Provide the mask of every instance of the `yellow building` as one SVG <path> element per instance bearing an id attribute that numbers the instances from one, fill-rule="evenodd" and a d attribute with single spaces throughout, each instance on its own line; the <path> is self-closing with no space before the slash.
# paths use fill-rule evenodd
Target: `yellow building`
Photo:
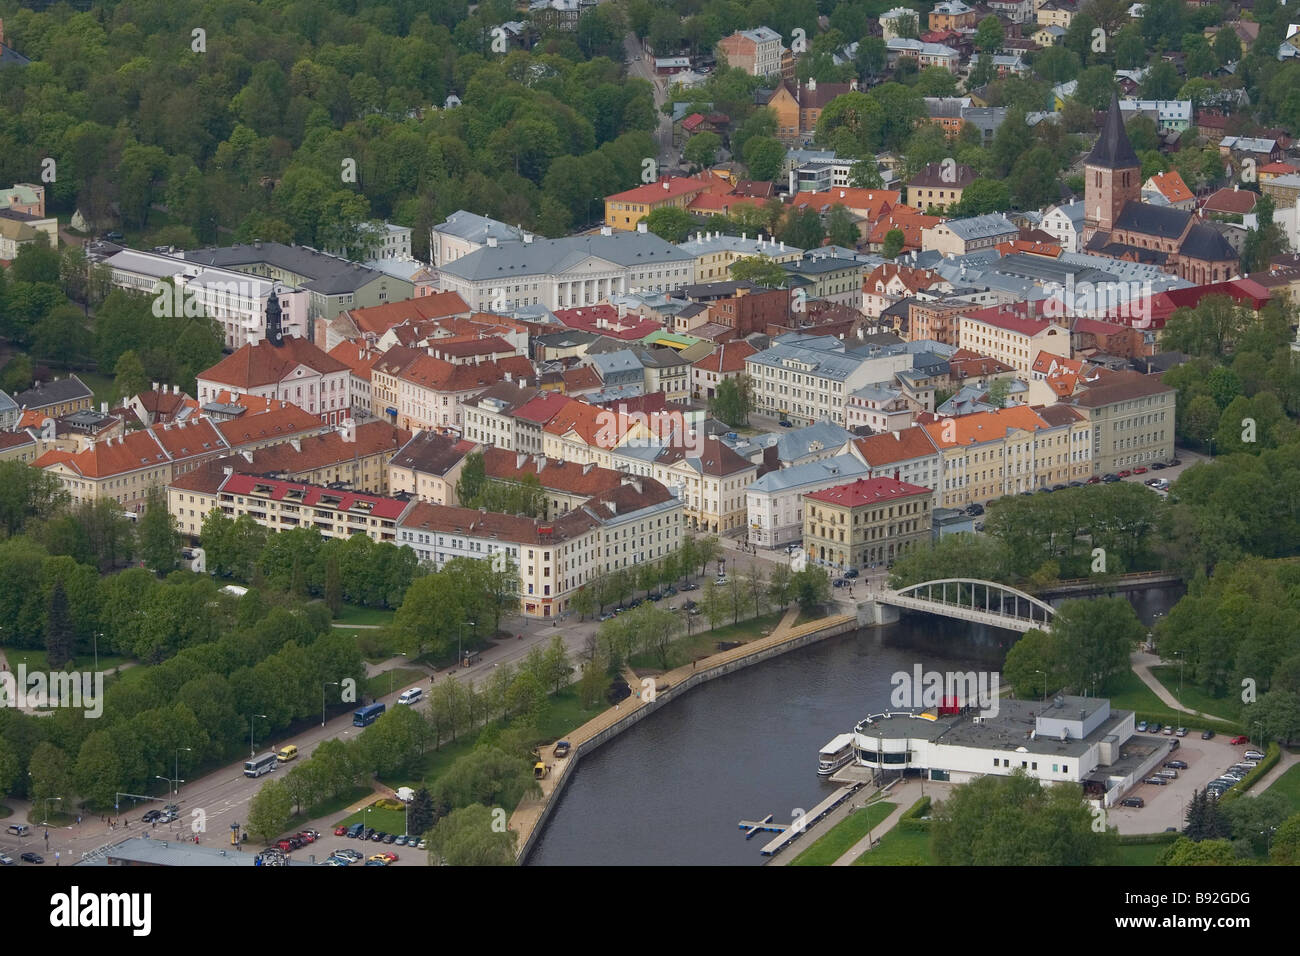
<path id="1" fill-rule="evenodd" d="M 622 231 L 636 231 L 636 224 L 656 209 L 668 207 L 686 208 L 700 194 L 712 189 L 725 188 L 726 182 L 707 174 L 696 177 L 664 177 L 655 182 L 605 197 L 605 225 Z"/>
<path id="2" fill-rule="evenodd" d="M 804 550 L 810 562 L 839 571 L 885 563 L 932 539 L 931 510 L 935 495 L 931 489 L 890 478 L 855 479 L 855 481 L 804 495 Z"/>

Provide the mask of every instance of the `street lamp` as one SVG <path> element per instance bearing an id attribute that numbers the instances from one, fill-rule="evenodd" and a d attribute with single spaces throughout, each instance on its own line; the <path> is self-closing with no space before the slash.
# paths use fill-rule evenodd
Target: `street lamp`
<path id="1" fill-rule="evenodd" d="M 457 666 L 461 666 L 463 663 L 463 652 L 462 648 L 463 626 L 467 623 L 473 627 L 477 627 L 476 622 L 472 621 L 458 623 L 458 657 Z"/>
<path id="2" fill-rule="evenodd" d="M 264 719 L 269 719 L 267 715 L 261 714 L 250 715 L 250 760 L 255 756 L 254 744 L 253 742 L 254 722 L 255 718 L 260 717 Z"/>
<path id="3" fill-rule="evenodd" d="M 48 806 L 51 801 L 62 801 L 63 797 L 49 797 L 44 799 L 45 814 L 44 812 L 45 819 L 42 825 L 47 827 L 48 823 Z"/>
<path id="4" fill-rule="evenodd" d="M 180 748 L 177 748 L 174 755 L 174 772 L 176 779 L 176 785 L 174 793 L 177 795 L 179 794 L 179 782 L 181 782 L 179 778 L 178 770 L 179 752 L 183 751 L 192 752 L 192 748 L 188 747 L 184 747 Z"/>
<path id="5" fill-rule="evenodd" d="M 101 636 L 101 632 L 94 632 L 93 639 L 95 666 L 95 671 L 97 672 L 99 668 L 98 667 L 97 641 L 99 636 Z"/>
<path id="6" fill-rule="evenodd" d="M 1045 671 L 1037 669 L 1035 669 L 1035 673 L 1043 674 L 1044 678 L 1044 692 L 1043 701 L 1046 702 L 1047 696 L 1047 675 Z"/>
<path id="7" fill-rule="evenodd" d="M 394 675 L 395 669 L 390 669 L 390 696 L 393 692 L 394 688 Z M 409 656 L 404 652 L 398 652 L 395 656 Z"/>
<path id="8" fill-rule="evenodd" d="M 1182 650 L 1173 652 L 1180 657 L 1180 700 L 1183 692 L 1183 675 L 1185 660 L 1183 656 L 1186 652 Z"/>
<path id="9" fill-rule="evenodd" d="M 326 708 L 325 691 L 328 686 L 340 686 L 340 682 L 324 682 L 322 685 L 322 719 L 321 726 L 324 727 L 326 723 Z"/>

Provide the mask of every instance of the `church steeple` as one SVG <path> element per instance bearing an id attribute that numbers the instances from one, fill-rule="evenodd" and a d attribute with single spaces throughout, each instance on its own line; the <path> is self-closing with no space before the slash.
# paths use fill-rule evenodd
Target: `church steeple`
<path id="1" fill-rule="evenodd" d="M 1085 207 L 1084 242 L 1090 240 L 1095 231 L 1111 231 L 1128 201 L 1140 201 L 1141 185 L 1141 164 L 1133 148 L 1125 127 L 1117 96 L 1112 93 L 1112 99 L 1100 136 L 1084 162 L 1085 180 Z"/>
<path id="2" fill-rule="evenodd" d="M 1118 169 L 1140 167 L 1140 162 L 1133 148 L 1125 127 L 1117 95 L 1112 92 L 1112 99 L 1101 134 L 1085 161 L 1085 165 L 1111 169 Z"/>
<path id="3" fill-rule="evenodd" d="M 268 298 L 266 309 L 266 339 L 274 346 L 278 347 L 282 345 L 284 340 L 282 324 L 282 312 L 278 298 L 278 289 L 273 285 L 271 293 Z"/>

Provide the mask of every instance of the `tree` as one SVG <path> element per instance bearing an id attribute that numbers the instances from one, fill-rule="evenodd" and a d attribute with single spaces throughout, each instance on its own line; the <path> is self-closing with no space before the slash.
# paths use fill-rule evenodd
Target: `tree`
<path id="1" fill-rule="evenodd" d="M 331 554 L 325 561 L 324 601 L 333 616 L 337 618 L 342 608 L 342 592 L 338 558 Z"/>
<path id="2" fill-rule="evenodd" d="M 751 179 L 762 181 L 773 181 L 780 175 L 785 156 L 785 148 L 778 140 L 771 136 L 753 136 L 745 142 L 742 155 Z"/>
<path id="3" fill-rule="evenodd" d="M 1199 842 L 1193 842 L 1185 837 L 1181 837 L 1157 857 L 1158 864 L 1168 866 L 1231 866 L 1237 864 L 1237 857 L 1231 843 L 1227 839 L 1206 840 Z"/>
<path id="4" fill-rule="evenodd" d="M 1000 20 L 996 16 L 990 15 L 981 20 L 977 27 L 975 39 L 975 46 L 982 53 L 992 54 L 997 52 L 1001 47 L 1005 39 L 1005 32 Z"/>
<path id="5" fill-rule="evenodd" d="M 829 600 L 831 588 L 829 575 L 825 569 L 817 566 L 811 566 L 793 574 L 791 584 L 795 599 L 799 603 L 802 613 L 810 613 L 818 606 Z"/>
<path id="6" fill-rule="evenodd" d="M 68 599 L 62 581 L 56 581 L 50 595 L 46 628 L 46 645 L 48 665 L 51 670 L 61 669 L 73 659 L 75 648 L 75 637 L 68 607 Z"/>
<path id="7" fill-rule="evenodd" d="M 114 392 L 120 398 L 128 398 L 143 393 L 149 386 L 149 380 L 138 355 L 134 350 L 127 350 L 120 355 L 114 368 Z"/>
<path id="8" fill-rule="evenodd" d="M 175 521 L 169 511 L 163 493 L 157 488 L 150 490 L 147 497 L 146 508 L 138 523 L 138 538 L 140 554 L 146 566 L 160 576 L 165 576 L 177 567 L 181 542 Z"/>
<path id="9" fill-rule="evenodd" d="M 828 216 L 827 233 L 829 240 L 833 244 L 849 248 L 855 248 L 860 236 L 859 230 L 854 221 L 852 216 L 845 207 L 839 204 L 834 204 Z"/>
<path id="10" fill-rule="evenodd" d="M 429 859 L 450 866 L 511 866 L 516 864 L 515 853 L 516 834 L 508 829 L 496 826 L 496 815 L 487 807 L 477 803 L 454 810 L 438 822 L 429 835 Z"/>
<path id="11" fill-rule="evenodd" d="M 748 424 L 748 416 L 753 408 L 753 392 L 752 383 L 748 376 L 743 373 L 725 378 L 717 385 L 714 398 L 709 401 L 710 412 L 730 427 L 741 427 Z"/>
<path id="12" fill-rule="evenodd" d="M 644 219 L 648 230 L 668 242 L 679 243 L 686 241 L 692 223 L 690 215 L 684 208 L 675 206 L 663 206 L 651 211 Z"/>
<path id="13" fill-rule="evenodd" d="M 987 775 L 953 788 L 948 798 L 933 813 L 931 845 L 935 861 L 943 865 L 1028 865 L 1071 866 L 1104 864 L 1114 861 L 1116 846 L 1114 831 L 1094 832 L 1092 814 L 1082 799 L 1081 787 L 1069 783 L 1045 786 L 1018 769 L 1010 776 Z"/>
<path id="14" fill-rule="evenodd" d="M 902 229 L 895 228 L 887 231 L 882 247 L 881 253 L 884 258 L 895 259 L 902 252 L 905 242 L 905 235 Z"/>
<path id="15" fill-rule="evenodd" d="M 708 132 L 701 132 L 692 136 L 683 149 L 683 155 L 686 161 L 701 167 L 708 167 L 717 162 L 717 153 L 721 146 L 721 139 L 716 133 Z"/>
<path id="16" fill-rule="evenodd" d="M 799 249 L 812 249 L 821 246 L 825 233 L 818 210 L 811 208 L 791 210 L 786 217 L 784 225 L 778 232 L 778 239 Z"/>
<path id="17" fill-rule="evenodd" d="M 68 500 L 68 494 L 57 477 L 40 469 L 36 469 L 24 462 L 10 460 L 0 462 L 0 526 L 11 536 L 20 533 L 31 519 L 42 519 L 50 517 Z"/>
<path id="18" fill-rule="evenodd" d="M 413 835 L 423 835 L 431 829 L 435 822 L 435 812 L 432 798 L 427 787 L 420 787 L 415 793 L 408 807 L 408 832 Z"/>
<path id="19" fill-rule="evenodd" d="M 1077 693 L 1103 692 L 1112 676 L 1128 672 L 1130 651 L 1145 637 L 1146 629 L 1138 619 L 1131 603 L 1121 597 L 1100 597 L 1087 600 L 1067 600 L 1062 603 L 1053 619 L 1052 632 L 1060 666 L 1068 685 Z"/>
<path id="20" fill-rule="evenodd" d="M 992 81 L 996 71 L 992 53 L 980 53 L 975 59 L 971 66 L 967 84 L 967 89 L 976 89 L 985 85 Z"/>
<path id="21" fill-rule="evenodd" d="M 781 266 L 764 256 L 752 256 L 736 259 L 729 268 L 731 278 L 735 281 L 748 281 L 763 286 L 774 288 L 783 287 L 789 276 Z"/>
<path id="22" fill-rule="evenodd" d="M 1234 30 L 1228 26 L 1224 26 L 1216 33 L 1214 41 L 1214 53 L 1220 65 L 1225 65 L 1239 61 L 1242 54 L 1242 46 L 1239 38 Z"/>
<path id="23" fill-rule="evenodd" d="M 981 178 L 977 178 L 964 189 L 958 211 L 961 216 L 973 216 L 1002 211 L 1009 209 L 1011 205 L 1011 195 L 1007 185 L 1004 181 Z"/>
<path id="24" fill-rule="evenodd" d="M 772 568 L 768 583 L 768 592 L 770 598 L 783 612 L 793 597 L 792 578 L 793 573 L 788 564 L 779 563 Z"/>
<path id="25" fill-rule="evenodd" d="M 1269 853 L 1269 860 L 1273 865 L 1292 866 L 1300 864 L 1300 814 L 1295 814 L 1281 824 L 1274 835 Z M 0 774 L 0 791 L 3 791 L 3 776 Z"/>
<path id="26" fill-rule="evenodd" d="M 1160 60 L 1151 67 L 1143 82 L 1142 91 L 1144 97 L 1152 99 L 1172 99 L 1177 93 L 1182 83 L 1177 70 L 1172 63 L 1165 60 Z"/>
<path id="27" fill-rule="evenodd" d="M 254 796 L 249 804 L 247 830 L 255 839 L 268 843 L 277 835 L 284 831 L 292 814 L 293 799 L 289 788 L 284 781 L 274 780 L 265 783 Z"/>

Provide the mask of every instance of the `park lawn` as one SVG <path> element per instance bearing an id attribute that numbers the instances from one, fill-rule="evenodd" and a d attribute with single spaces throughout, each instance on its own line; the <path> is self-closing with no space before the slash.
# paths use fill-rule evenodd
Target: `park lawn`
<path id="1" fill-rule="evenodd" d="M 393 810 L 364 808 L 338 821 L 335 825 L 349 825 L 360 822 L 379 831 L 390 833 L 405 834 L 406 814 L 405 810 Z M 386 852 L 388 848 L 381 847 L 373 853 Z"/>
<path id="2" fill-rule="evenodd" d="M 25 661 L 28 673 L 50 672 L 47 650 L 41 649 L 9 649 L 5 653 L 11 669 L 16 670 L 17 666 Z M 68 664 L 59 669 L 62 671 L 92 670 L 95 666 L 95 657 L 92 651 L 78 655 Z M 103 672 L 109 672 L 119 665 L 128 662 L 131 658 L 119 655 L 112 655 L 101 653 L 98 659 L 98 669 Z"/>
<path id="3" fill-rule="evenodd" d="M 427 673 L 418 669 L 397 667 L 369 677 L 365 682 L 363 690 L 365 694 L 375 699 L 386 696 L 399 690 L 410 684 L 418 682 L 427 682 Z"/>
<path id="4" fill-rule="evenodd" d="M 869 831 L 883 821 L 897 805 L 886 801 L 879 801 L 853 813 L 800 854 L 791 864 L 795 866 L 829 866 L 860 840 L 867 836 Z"/>
<path id="5" fill-rule="evenodd" d="M 1115 676 L 1107 686 L 1105 696 L 1109 696 L 1113 710 L 1134 710 L 1138 720 L 1156 720 L 1163 724 L 1172 723 L 1176 726 L 1184 726 L 1191 730 L 1199 731 L 1209 726 L 1217 732 L 1229 732 L 1239 730 L 1239 725 L 1229 721 L 1213 721 L 1170 709 L 1141 680 L 1131 669 Z"/>
<path id="6" fill-rule="evenodd" d="M 859 856 L 853 865 L 860 866 L 934 865 L 930 846 L 931 835 L 928 830 L 920 831 L 905 829 L 896 826 L 882 837 L 878 845 Z"/>
<path id="7" fill-rule="evenodd" d="M 1162 843 L 1122 844 L 1118 848 L 1118 855 L 1115 865 L 1126 866 L 1154 866 L 1160 853 L 1167 849 L 1170 844 L 1162 842 Z"/>
<path id="8" fill-rule="evenodd" d="M 696 625 L 702 629 L 689 636 L 685 634 L 671 642 L 669 652 L 670 666 L 678 666 L 689 661 L 717 653 L 717 642 L 725 641 L 747 642 L 764 636 L 764 631 L 770 632 L 780 622 L 783 612 L 777 612 L 742 621 L 738 624 L 728 624 L 712 630 L 708 629 L 707 622 L 702 615 L 695 617 Z M 662 661 L 657 651 L 646 651 L 633 656 L 628 663 L 635 670 L 662 670 Z"/>
<path id="9" fill-rule="evenodd" d="M 354 625 L 390 625 L 395 615 L 395 610 L 362 607 L 353 605 L 344 604 L 337 618 L 335 618 L 335 623 Z"/>
<path id="10" fill-rule="evenodd" d="M 1212 697 L 1200 686 L 1184 680 L 1180 690 L 1179 673 L 1179 664 L 1154 666 L 1150 669 L 1153 675 L 1183 705 L 1208 714 L 1219 716 L 1223 719 L 1223 714 L 1233 708 L 1233 700 L 1227 697 L 1221 698 Z"/>
<path id="11" fill-rule="evenodd" d="M 1268 788 L 1268 792 L 1279 792 L 1290 801 L 1292 814 L 1300 813 L 1300 764 L 1296 764 L 1289 769 Z"/>
<path id="12" fill-rule="evenodd" d="M 794 627 L 814 621 L 824 619 L 827 615 L 827 610 L 825 606 L 819 605 L 810 612 L 800 611 L 793 623 Z"/>
<path id="13" fill-rule="evenodd" d="M 299 831 L 310 821 L 330 816 L 345 809 L 373 792 L 369 787 L 357 786 L 336 797 L 318 803 L 291 817 L 285 829 L 285 833 L 294 833 Z M 331 824 L 331 829 L 339 823 Z"/>
<path id="14" fill-rule="evenodd" d="M 74 374 L 88 387 L 92 389 L 94 407 L 98 408 L 101 403 L 107 402 L 112 406 L 116 404 L 115 395 L 115 384 L 113 376 L 95 372 L 73 371 L 68 374 Z"/>

